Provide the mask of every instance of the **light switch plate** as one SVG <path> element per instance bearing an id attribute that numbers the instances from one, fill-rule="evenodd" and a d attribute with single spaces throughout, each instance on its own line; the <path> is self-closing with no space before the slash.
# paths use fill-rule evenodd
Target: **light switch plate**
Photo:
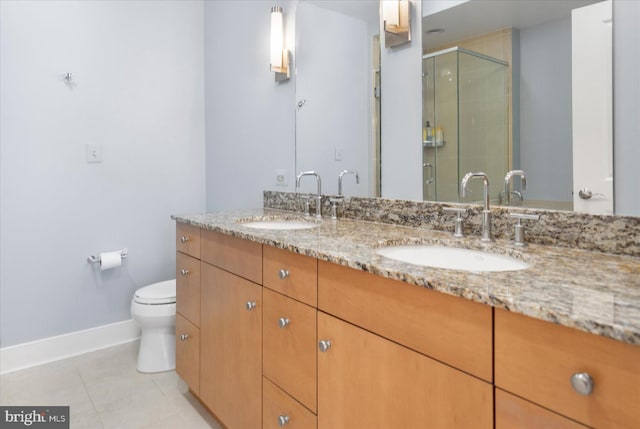
<path id="1" fill-rule="evenodd" d="M 103 154 L 102 153 L 102 144 L 86 144 L 86 159 L 87 163 L 102 163 Z"/>

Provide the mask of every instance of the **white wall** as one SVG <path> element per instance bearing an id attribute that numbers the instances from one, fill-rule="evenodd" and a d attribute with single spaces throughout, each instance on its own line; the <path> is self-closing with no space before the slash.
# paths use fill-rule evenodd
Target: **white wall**
<path id="1" fill-rule="evenodd" d="M 213 211 L 262 206 L 264 189 L 292 191 L 295 185 L 295 83 L 293 78 L 281 83 L 274 82 L 274 75 L 269 68 L 270 10 L 275 3 L 283 6 L 286 22 L 292 24 L 296 2 L 278 1 L 274 2 L 246 0 L 205 1 L 205 83 L 206 117 L 206 206 L 208 211 Z M 275 187 L 275 169 L 288 169 L 288 187 Z M 288 28 L 288 39 L 292 36 L 293 28 Z"/>
<path id="2" fill-rule="evenodd" d="M 0 88 L 1 92 L 0 175 L 0 342 L 3 347 L 32 340 L 130 319 L 129 304 L 135 288 L 174 276 L 175 262 L 173 213 L 204 211 L 203 25 L 201 1 L 4 1 L 0 2 Z M 99 274 L 86 260 L 88 254 L 128 247 L 129 257 L 121 268 Z M 86 164 L 85 144 L 100 144 L 103 148 L 103 164 Z M 61 80 L 65 72 L 72 72 L 76 84 L 71 90 Z"/>
<path id="3" fill-rule="evenodd" d="M 640 216 L 640 180 L 638 172 L 638 166 L 640 160 L 640 7 L 640 1 L 613 1 L 614 73 L 614 190 L 615 214 Z"/>
<path id="4" fill-rule="evenodd" d="M 421 1 L 411 0 L 411 42 L 396 48 L 387 48 L 383 45 L 381 55 L 381 84 L 382 88 L 381 105 L 381 162 L 382 197 L 415 200 L 422 200 L 422 166 L 421 121 L 422 115 L 421 40 Z M 385 35 L 381 30 L 381 39 Z"/>

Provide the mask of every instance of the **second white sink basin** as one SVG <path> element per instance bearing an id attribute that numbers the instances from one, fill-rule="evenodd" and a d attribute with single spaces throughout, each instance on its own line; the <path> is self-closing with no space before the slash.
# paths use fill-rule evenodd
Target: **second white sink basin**
<path id="1" fill-rule="evenodd" d="M 293 220 L 267 220 L 261 221 L 244 222 L 240 224 L 245 227 L 257 229 L 280 230 L 284 230 L 307 229 L 314 228 L 318 226 L 318 224 L 310 222 L 301 221 Z"/>
<path id="2" fill-rule="evenodd" d="M 530 265 L 518 259 L 509 256 L 468 249 L 433 245 L 410 245 L 406 246 L 392 246 L 379 249 L 375 253 L 385 257 L 416 265 L 456 270 L 480 272 L 491 272 L 510 271 L 528 269 Z"/>

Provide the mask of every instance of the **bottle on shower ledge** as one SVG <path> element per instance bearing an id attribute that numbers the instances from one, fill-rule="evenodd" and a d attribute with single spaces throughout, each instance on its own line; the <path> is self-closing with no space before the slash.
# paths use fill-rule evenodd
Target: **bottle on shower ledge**
<path id="1" fill-rule="evenodd" d="M 433 140 L 433 132 L 429 121 L 426 121 L 425 126 L 423 130 L 423 141 L 426 142 L 432 142 Z"/>

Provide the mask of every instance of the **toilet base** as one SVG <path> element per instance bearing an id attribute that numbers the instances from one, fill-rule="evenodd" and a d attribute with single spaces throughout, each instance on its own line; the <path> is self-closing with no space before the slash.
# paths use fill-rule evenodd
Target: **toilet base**
<path id="1" fill-rule="evenodd" d="M 137 371 L 143 373 L 152 373 L 168 371 L 175 369 L 175 327 L 173 326 L 168 329 L 151 329 L 143 330 L 141 338 L 137 364 Z"/>

